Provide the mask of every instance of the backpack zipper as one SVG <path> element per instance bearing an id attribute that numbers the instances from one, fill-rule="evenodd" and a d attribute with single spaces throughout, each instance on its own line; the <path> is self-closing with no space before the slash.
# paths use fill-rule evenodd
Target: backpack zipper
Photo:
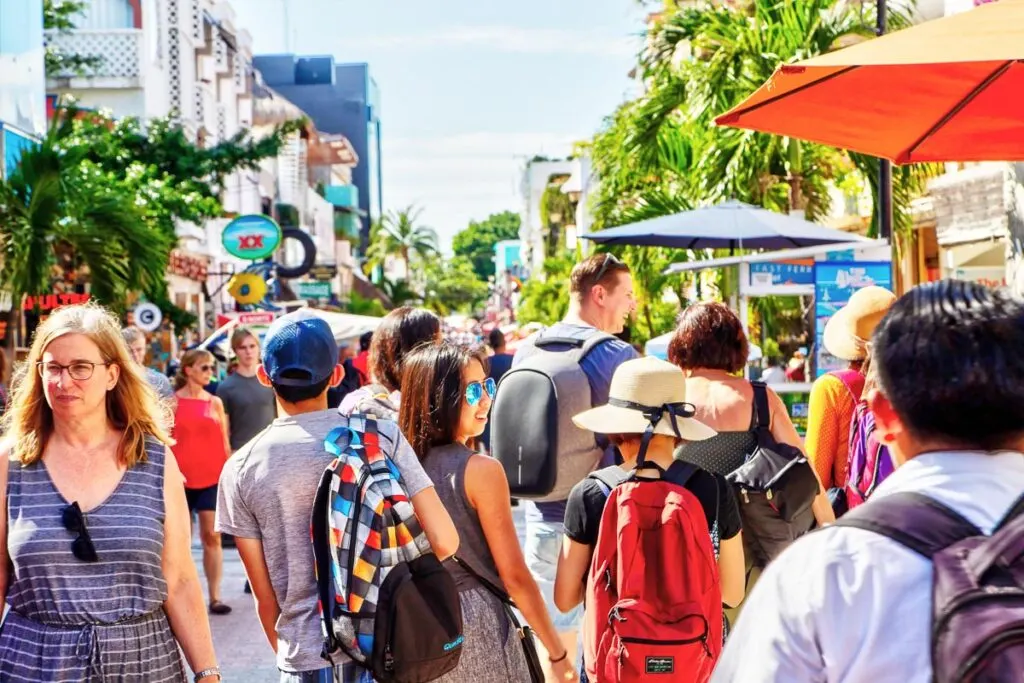
<path id="1" fill-rule="evenodd" d="M 708 657 L 712 656 L 711 652 L 708 645 L 706 636 L 702 636 L 690 639 L 674 640 L 650 639 L 646 638 L 624 637 L 620 637 L 620 643 L 628 643 L 650 645 L 664 645 L 669 646 L 694 644 L 700 641 Z"/>
<path id="2" fill-rule="evenodd" d="M 966 605 L 976 602 L 983 602 L 994 599 L 1001 600 L 1016 598 L 1024 601 L 1024 591 L 1010 587 L 999 589 L 997 588 L 991 591 L 975 591 L 958 597 L 945 606 L 944 614 L 935 624 L 933 628 L 933 641 L 946 629 L 950 620 L 960 608 Z"/>
<path id="3" fill-rule="evenodd" d="M 972 674 L 974 669 L 988 656 L 1006 644 L 1018 641 L 1024 644 L 1024 628 L 1017 628 L 1010 631 L 1003 633 L 991 640 L 983 647 L 962 666 L 953 677 L 953 680 L 969 680 L 968 676 Z"/>

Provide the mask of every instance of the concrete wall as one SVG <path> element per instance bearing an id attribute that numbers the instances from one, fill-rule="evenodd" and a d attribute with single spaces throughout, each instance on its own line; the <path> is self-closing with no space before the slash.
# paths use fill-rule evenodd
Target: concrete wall
<path id="1" fill-rule="evenodd" d="M 46 115 L 42 12 L 42 0 L 0 0 L 0 122 L 4 122 L 32 135 L 43 135 L 46 130 Z"/>

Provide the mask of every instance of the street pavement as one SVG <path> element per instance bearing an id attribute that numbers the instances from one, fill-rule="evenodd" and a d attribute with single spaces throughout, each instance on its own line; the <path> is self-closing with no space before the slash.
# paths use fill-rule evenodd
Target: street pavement
<path id="1" fill-rule="evenodd" d="M 221 592 L 223 601 L 232 607 L 233 611 L 227 615 L 209 615 L 216 651 L 225 682 L 244 681 L 248 683 L 274 683 L 279 680 L 279 673 L 276 668 L 274 655 L 260 627 L 251 595 L 245 594 L 243 590 L 245 579 L 243 567 L 237 552 L 234 548 L 224 548 L 224 568 Z M 202 576 L 202 553 L 197 535 L 193 542 L 193 556 L 199 571 L 205 594 L 205 580 Z M 522 506 L 513 508 L 514 517 L 521 544 L 524 536 L 524 524 Z"/>

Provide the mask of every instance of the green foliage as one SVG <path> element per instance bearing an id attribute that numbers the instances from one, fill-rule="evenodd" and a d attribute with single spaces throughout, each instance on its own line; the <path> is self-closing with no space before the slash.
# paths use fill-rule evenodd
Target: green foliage
<path id="1" fill-rule="evenodd" d="M 350 295 L 349 301 L 347 307 L 347 312 L 352 314 L 378 317 L 382 317 L 386 315 L 387 311 L 381 301 L 375 298 L 373 299 L 365 298 L 353 291 Z"/>
<path id="2" fill-rule="evenodd" d="M 567 194 L 562 192 L 561 187 L 570 177 L 566 175 L 554 175 L 549 178 L 548 184 L 540 199 L 540 211 L 541 225 L 546 237 L 546 257 L 556 256 L 564 248 L 565 238 L 564 226 L 575 223 L 575 206 Z"/>
<path id="3" fill-rule="evenodd" d="M 495 242 L 518 239 L 521 222 L 520 215 L 511 211 L 505 211 L 490 216 L 481 222 L 471 221 L 468 227 L 455 235 L 452 241 L 453 252 L 457 255 L 466 257 L 471 261 L 474 271 L 479 279 L 485 282 L 495 274 L 494 253 Z"/>
<path id="4" fill-rule="evenodd" d="M 574 254 L 564 251 L 561 256 L 546 259 L 544 263 L 544 277 L 533 277 L 524 284 L 516 318 L 522 323 L 537 322 L 548 326 L 562 319 L 568 310 L 569 296 L 569 277 L 575 261 Z"/>
<path id="5" fill-rule="evenodd" d="M 365 266 L 369 272 L 378 266 L 382 266 L 389 256 L 399 258 L 406 264 L 408 271 L 412 272 L 414 265 L 426 263 L 440 252 L 436 230 L 418 224 L 423 210 L 413 205 L 397 211 L 390 211 L 378 221 L 371 225 L 370 239 Z"/>
<path id="6" fill-rule="evenodd" d="M 122 309 L 130 293 L 137 291 L 158 291 L 163 287 L 169 252 L 173 244 L 172 238 L 152 229 L 132 190 L 88 157 L 86 148 L 79 146 L 64 147 L 60 126 L 53 126 L 40 144 L 25 151 L 18 165 L 0 185 L 0 249 L 3 259 L 0 281 L 18 303 L 23 295 L 50 291 L 52 275 L 58 252 L 69 255 L 71 267 L 88 272 L 92 296 L 117 310 Z"/>
<path id="7" fill-rule="evenodd" d="M 410 285 L 408 281 L 404 279 L 389 280 L 384 277 L 380 285 L 381 291 L 388 296 L 394 306 L 399 307 L 411 302 L 415 302 L 422 299 L 421 295 L 416 292 Z"/>
<path id="8" fill-rule="evenodd" d="M 47 46 L 44 55 L 45 73 L 52 78 L 64 74 L 84 75 L 88 70 L 97 68 L 103 61 L 102 57 L 91 55 L 81 55 L 64 52 L 52 46 Z M 43 0 L 43 18 L 44 30 L 53 30 L 65 35 L 76 28 L 75 20 L 82 14 L 87 4 L 84 0 Z"/>
<path id="9" fill-rule="evenodd" d="M 425 268 L 426 282 L 424 300 L 426 306 L 441 315 L 448 315 L 455 312 L 464 313 L 471 313 L 479 309 L 485 304 L 489 291 L 487 283 L 480 280 L 474 270 L 472 262 L 465 256 L 456 256 L 446 261 L 435 260 L 427 263 Z"/>
<path id="10" fill-rule="evenodd" d="M 825 53 L 846 42 L 873 37 L 874 7 L 835 0 L 808 0 L 796 3 L 777 0 L 752 0 L 742 3 L 703 4 L 678 8 L 667 6 L 661 20 L 650 30 L 649 46 L 641 56 L 640 70 L 648 89 L 640 99 L 624 104 L 608 119 L 592 144 L 595 169 L 602 180 L 595 203 L 596 224 L 605 227 L 629 222 L 641 207 L 646 218 L 683 206 L 713 203 L 732 197 L 782 212 L 801 208 L 812 221 L 829 211 L 828 187 L 836 178 L 852 188 L 851 172 L 861 176 L 878 196 L 871 161 L 817 143 L 713 125 L 713 117 L 732 108 L 770 78 L 778 65 Z M 896 225 L 909 226 L 908 204 L 932 170 L 910 166 L 899 171 L 896 186 Z M 898 28 L 907 24 L 907 16 L 890 8 L 890 27 Z"/>

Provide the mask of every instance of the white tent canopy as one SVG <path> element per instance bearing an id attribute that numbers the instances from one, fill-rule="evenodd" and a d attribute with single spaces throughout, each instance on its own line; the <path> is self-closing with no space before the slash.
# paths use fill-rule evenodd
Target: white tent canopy
<path id="1" fill-rule="evenodd" d="M 325 320 L 331 328 L 335 339 L 338 343 L 358 338 L 364 333 L 376 330 L 382 319 L 376 317 L 334 312 L 310 308 L 308 310 Z M 228 353 L 228 343 L 232 330 L 241 324 L 238 319 L 230 321 L 214 332 L 201 343 L 199 347 L 217 351 L 226 357 Z M 247 325 L 262 339 L 270 325 Z"/>

